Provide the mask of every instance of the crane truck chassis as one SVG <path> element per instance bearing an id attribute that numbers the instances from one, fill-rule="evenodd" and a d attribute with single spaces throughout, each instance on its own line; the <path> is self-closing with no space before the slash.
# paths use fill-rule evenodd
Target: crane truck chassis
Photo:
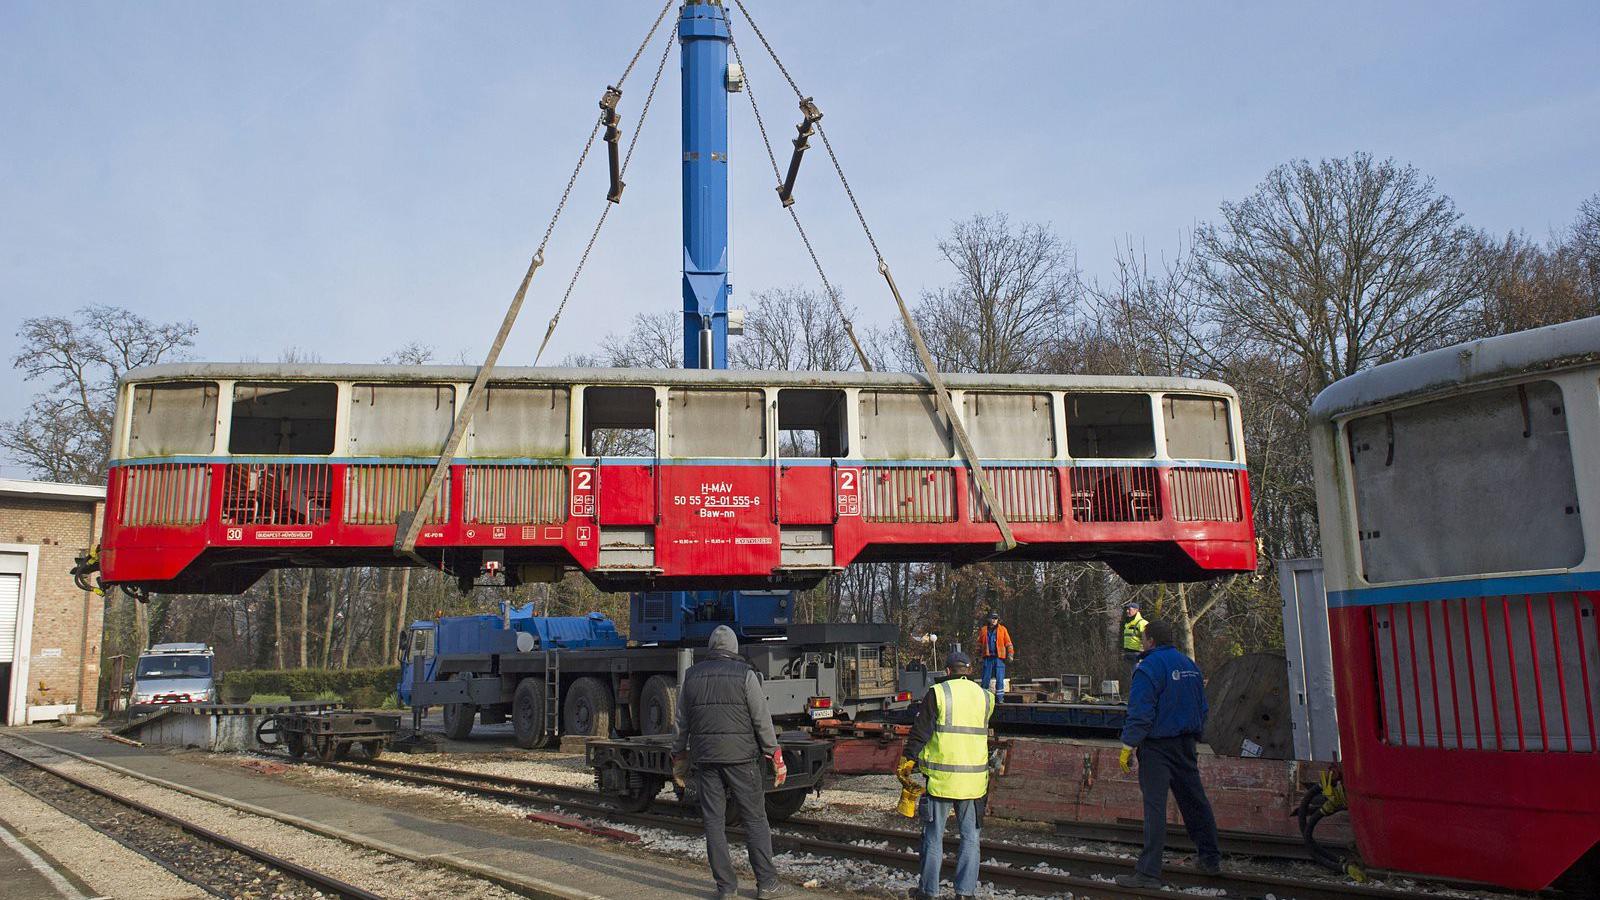
<path id="1" fill-rule="evenodd" d="M 467 739 L 476 723 L 495 725 L 511 721 L 517 745 L 527 749 L 554 748 L 563 734 L 593 738 L 672 733 L 681 673 L 708 652 L 703 646 L 627 646 L 604 616 L 561 618 L 534 617 L 518 609 L 501 616 L 466 616 L 414 622 L 402 640 L 401 701 L 415 710 L 442 706 L 447 738 Z M 905 708 L 926 689 L 926 672 L 896 668 L 894 650 L 897 631 L 894 625 L 837 623 L 787 626 L 782 636 L 742 642 L 740 652 L 761 678 L 775 723 L 798 724 L 824 718 L 869 718 Z"/>

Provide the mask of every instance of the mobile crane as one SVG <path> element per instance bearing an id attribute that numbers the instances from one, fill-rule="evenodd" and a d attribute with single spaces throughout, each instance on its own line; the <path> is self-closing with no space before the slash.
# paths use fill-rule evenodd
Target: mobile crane
<path id="1" fill-rule="evenodd" d="M 926 688 L 926 673 L 920 668 L 902 672 L 896 664 L 897 626 L 859 623 L 794 624 L 794 596 L 787 590 L 642 591 L 631 595 L 628 641 L 602 616 L 547 618 L 533 615 L 531 608 L 505 609 L 501 615 L 450 617 L 413 623 L 403 641 L 402 699 L 416 710 L 442 705 L 448 737 L 468 737 L 475 723 L 511 722 L 520 747 L 552 746 L 562 733 L 602 738 L 615 734 L 656 735 L 671 733 L 679 679 L 716 626 L 727 625 L 740 637 L 741 651 L 762 677 L 774 718 L 785 723 L 840 716 L 855 718 L 904 708 Z M 677 22 L 682 78 L 683 359 L 686 368 L 726 368 L 728 335 L 737 332 L 743 315 L 730 308 L 728 209 L 728 97 L 744 88 L 742 67 L 729 64 L 730 33 L 721 0 L 686 0 Z M 599 103 L 610 165 L 609 203 L 618 203 L 624 188 L 619 152 L 621 89 L 611 85 Z M 794 157 L 779 193 L 788 206 L 805 140 L 820 114 L 808 101 Z"/>

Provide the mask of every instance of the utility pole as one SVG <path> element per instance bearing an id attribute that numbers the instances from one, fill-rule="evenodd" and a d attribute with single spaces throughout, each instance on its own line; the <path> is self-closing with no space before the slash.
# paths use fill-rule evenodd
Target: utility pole
<path id="1" fill-rule="evenodd" d="M 684 368 L 727 368 L 728 310 L 730 293 L 728 239 L 728 53 L 730 34 L 721 0 L 689 0 L 682 6 L 678 27 L 681 56 L 682 123 L 682 175 Z"/>

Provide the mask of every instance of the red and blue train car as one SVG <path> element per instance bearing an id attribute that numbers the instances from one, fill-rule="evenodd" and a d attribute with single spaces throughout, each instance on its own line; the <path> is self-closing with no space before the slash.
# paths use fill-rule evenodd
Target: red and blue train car
<path id="1" fill-rule="evenodd" d="M 1600 527 L 1600 317 L 1451 347 L 1375 368 L 1333 384 L 1314 401 L 1311 430 L 1325 563 L 1343 770 L 1361 856 L 1376 866 L 1489 882 L 1517 889 L 1541 889 L 1571 870 L 1593 873 L 1600 840 L 1600 749 L 1595 745 L 1600 709 L 1600 554 L 1594 553 Z"/>
<path id="2" fill-rule="evenodd" d="M 999 529 L 923 378 L 897 374 L 499 368 L 417 541 L 418 555 L 461 577 L 475 577 L 487 563 L 520 580 L 575 568 L 608 589 L 772 588 L 809 585 L 857 560 L 963 561 L 993 556 Z M 398 515 L 415 509 L 475 372 L 474 368 L 325 365 L 177 364 L 134 370 L 121 383 L 100 564 L 104 582 L 175 592 L 238 592 L 274 567 L 410 564 L 392 551 Z M 1019 544 L 1000 559 L 1103 559 L 1130 581 L 1195 580 L 1255 569 L 1256 553 L 1236 394 L 1221 383 L 1174 378 L 951 375 L 952 397 Z"/>

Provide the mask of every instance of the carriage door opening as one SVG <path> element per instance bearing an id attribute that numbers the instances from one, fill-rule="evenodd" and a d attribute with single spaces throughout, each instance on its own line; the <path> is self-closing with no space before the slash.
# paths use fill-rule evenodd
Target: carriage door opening
<path id="1" fill-rule="evenodd" d="M 654 566 L 659 440 L 657 429 L 657 393 L 650 387 L 586 387 L 583 393 L 583 428 L 585 455 L 596 458 L 597 483 L 596 519 L 600 529 L 601 567 L 648 568 Z"/>
<path id="2" fill-rule="evenodd" d="M 835 482 L 838 460 L 849 453 L 846 429 L 846 393 L 838 389 L 782 389 L 777 394 L 777 517 L 780 525 L 783 568 L 833 565 L 833 524 L 835 517 Z M 852 468 L 850 478 L 859 477 Z"/>

